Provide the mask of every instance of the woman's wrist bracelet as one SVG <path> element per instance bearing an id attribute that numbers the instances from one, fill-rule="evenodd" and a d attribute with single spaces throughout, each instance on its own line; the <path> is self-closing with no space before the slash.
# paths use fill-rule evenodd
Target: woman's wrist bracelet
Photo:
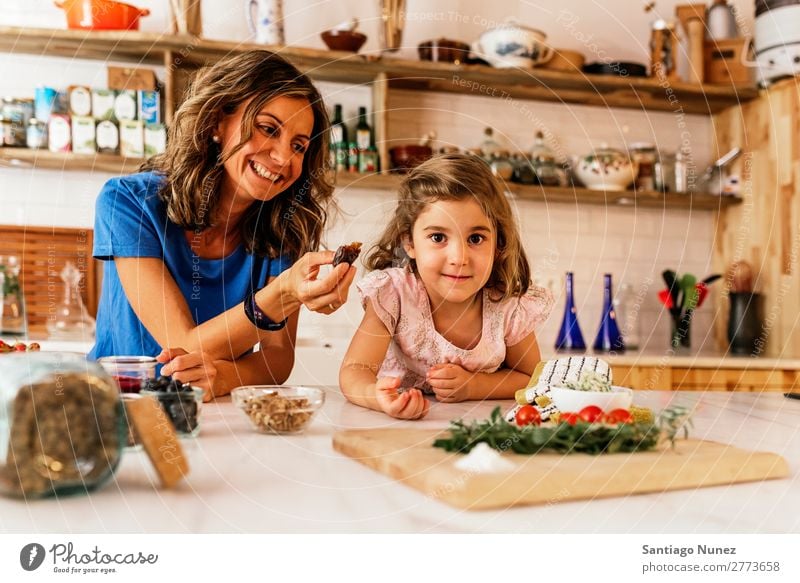
<path id="1" fill-rule="evenodd" d="M 258 306 L 255 300 L 255 290 L 251 290 L 246 297 L 244 301 L 244 310 L 245 314 L 251 323 L 261 330 L 275 331 L 283 329 L 288 321 L 288 317 L 279 322 L 275 322 L 268 317 Z"/>

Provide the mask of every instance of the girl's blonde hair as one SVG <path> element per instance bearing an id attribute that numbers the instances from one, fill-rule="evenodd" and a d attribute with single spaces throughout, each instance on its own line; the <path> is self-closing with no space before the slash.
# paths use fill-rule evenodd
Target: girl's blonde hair
<path id="1" fill-rule="evenodd" d="M 314 123 L 310 141 L 303 160 L 302 173 L 291 187 L 270 201 L 252 203 L 240 224 L 241 237 L 248 252 L 271 257 L 286 254 L 293 258 L 318 248 L 333 193 L 333 186 L 327 179 L 329 119 L 320 94 L 308 78 L 279 55 L 265 50 L 253 50 L 219 61 L 215 65 L 202 69 L 196 74 L 170 127 L 166 152 L 152 158 L 142 166 L 142 170 L 153 170 L 167 177 L 158 195 L 166 205 L 168 218 L 183 229 L 201 231 L 210 226 L 219 202 L 219 189 L 225 174 L 223 163 L 239 150 L 253 135 L 256 117 L 265 104 L 278 97 L 306 98 L 313 113 Z M 212 139 L 220 120 L 246 103 L 241 128 L 241 142 L 223 157 L 218 146 Z"/>
<path id="2" fill-rule="evenodd" d="M 394 215 L 377 243 L 370 250 L 365 260 L 366 267 L 373 270 L 396 266 L 409 266 L 415 270 L 414 261 L 407 255 L 403 247 L 404 241 L 410 240 L 414 224 L 427 205 L 440 200 L 452 201 L 472 198 L 479 204 L 495 229 L 497 246 L 493 269 L 485 287 L 496 292 L 495 299 L 502 300 L 524 296 L 531 284 L 530 268 L 510 206 L 498 181 L 494 178 L 488 165 L 477 156 L 464 154 L 448 154 L 435 157 L 418 166 L 403 180 L 399 188 L 398 203 Z"/>

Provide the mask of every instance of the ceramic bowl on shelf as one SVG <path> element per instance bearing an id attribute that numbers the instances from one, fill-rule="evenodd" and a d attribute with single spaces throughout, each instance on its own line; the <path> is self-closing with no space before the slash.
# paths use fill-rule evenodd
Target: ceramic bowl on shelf
<path id="1" fill-rule="evenodd" d="M 333 29 L 321 32 L 321 37 L 323 41 L 330 50 L 357 53 L 367 40 L 367 36 L 359 32 L 354 31 Z"/>
<path id="2" fill-rule="evenodd" d="M 252 385 L 235 388 L 231 394 L 233 404 L 243 411 L 258 432 L 270 434 L 290 434 L 303 432 L 309 425 L 317 412 L 324 404 L 325 394 L 322 389 L 314 387 L 280 385 Z"/>
<path id="3" fill-rule="evenodd" d="M 417 166 L 432 157 L 433 151 L 430 146 L 413 144 L 392 147 L 389 151 L 393 169 L 401 171 L 407 171 Z"/>
<path id="4" fill-rule="evenodd" d="M 427 61 L 457 63 L 455 64 L 468 62 L 469 57 L 470 47 L 468 44 L 458 41 L 444 38 L 440 38 L 435 40 L 424 41 L 418 45 L 418 52 L 420 60 Z"/>
<path id="5" fill-rule="evenodd" d="M 578 179 L 590 190 L 611 191 L 623 191 L 633 182 L 638 173 L 638 163 L 631 159 L 629 155 L 620 151 L 606 146 L 602 146 L 591 153 L 577 159 L 574 165 L 573 170 Z"/>
<path id="6" fill-rule="evenodd" d="M 494 29 L 484 32 L 472 46 L 472 52 L 487 61 L 493 66 L 499 68 L 529 68 L 543 64 L 551 59 L 554 50 L 546 44 L 546 35 L 542 31 L 525 26 L 510 20 Z"/>
<path id="7" fill-rule="evenodd" d="M 561 387 L 551 387 L 549 395 L 554 405 L 562 412 L 577 412 L 587 406 L 594 405 L 605 411 L 610 411 L 616 409 L 630 409 L 633 397 L 633 391 L 629 388 L 612 386 L 610 391 L 586 391 Z"/>
<path id="8" fill-rule="evenodd" d="M 585 60 L 585 56 L 579 51 L 564 49 L 554 49 L 552 58 L 543 64 L 542 68 L 547 70 L 560 71 L 570 73 L 581 73 Z"/>

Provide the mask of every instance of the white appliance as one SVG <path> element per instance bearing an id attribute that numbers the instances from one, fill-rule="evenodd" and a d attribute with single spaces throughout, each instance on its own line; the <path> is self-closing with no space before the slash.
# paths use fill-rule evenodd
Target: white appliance
<path id="1" fill-rule="evenodd" d="M 800 73 L 800 0 L 757 0 L 756 7 L 754 46 L 759 84 L 765 86 L 778 79 Z"/>

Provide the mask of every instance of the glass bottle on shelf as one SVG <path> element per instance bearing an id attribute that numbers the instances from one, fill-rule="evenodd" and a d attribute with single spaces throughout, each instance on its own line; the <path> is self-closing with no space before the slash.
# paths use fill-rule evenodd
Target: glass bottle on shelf
<path id="1" fill-rule="evenodd" d="M 356 128 L 356 142 L 358 153 L 358 161 L 357 166 L 360 167 L 362 157 L 371 156 L 368 153 L 373 144 L 372 129 L 368 122 L 366 107 L 359 107 L 359 111 L 358 120 Z"/>
<path id="2" fill-rule="evenodd" d="M 564 314 L 555 345 L 556 350 L 561 351 L 584 351 L 586 346 L 578 321 L 574 298 L 574 289 L 573 272 L 566 272 L 566 297 Z"/>
<path id="3" fill-rule="evenodd" d="M 3 292 L 0 296 L 3 302 L 0 320 L 0 330 L 4 333 L 25 335 L 27 331 L 27 322 L 24 297 L 19 277 L 21 267 L 17 256 L 0 257 L 0 270 L 3 274 Z"/>
<path id="4" fill-rule="evenodd" d="M 84 340 L 94 338 L 95 328 L 95 321 L 88 313 L 80 295 L 79 286 L 82 275 L 72 262 L 68 261 L 60 273 L 60 277 L 64 283 L 64 297 L 63 302 L 55 307 L 55 313 L 48 317 L 47 324 L 47 329 L 50 337 L 60 339 L 79 339 Z"/>
<path id="5" fill-rule="evenodd" d="M 334 109 L 334 115 L 331 124 L 331 142 L 330 146 L 332 167 L 338 172 L 346 172 L 348 167 L 348 143 L 347 128 L 343 120 L 341 104 L 335 104 Z"/>
<path id="6" fill-rule="evenodd" d="M 640 304 L 636 294 L 634 288 L 631 284 L 625 283 L 620 286 L 620 291 L 614 299 L 614 307 L 617 318 L 617 322 L 623 336 L 626 349 L 638 349 L 641 345 Z"/>
<path id="7" fill-rule="evenodd" d="M 625 344 L 617 322 L 617 318 L 613 303 L 612 282 L 612 274 L 604 274 L 604 295 L 602 315 L 598 332 L 593 347 L 596 352 L 625 352 Z"/>

